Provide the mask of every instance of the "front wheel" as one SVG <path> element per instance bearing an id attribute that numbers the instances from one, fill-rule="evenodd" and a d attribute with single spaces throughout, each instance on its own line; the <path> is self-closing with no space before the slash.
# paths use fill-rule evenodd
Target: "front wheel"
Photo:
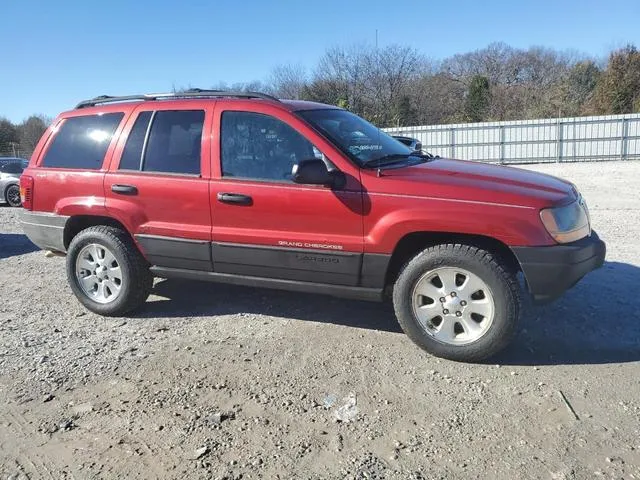
<path id="1" fill-rule="evenodd" d="M 75 295 L 87 309 L 104 316 L 121 316 L 143 305 L 151 291 L 153 279 L 145 260 L 127 233 L 120 229 L 108 226 L 95 226 L 83 230 L 74 237 L 67 252 L 66 265 L 68 281 Z"/>
<path id="2" fill-rule="evenodd" d="M 18 185 L 12 184 L 6 189 L 5 194 L 5 199 L 9 206 L 14 207 L 20 207 L 21 205 L 20 190 Z"/>
<path id="3" fill-rule="evenodd" d="M 436 356 L 453 360 L 473 362 L 482 360 L 494 355 L 508 344 L 514 332 L 519 315 L 520 303 L 519 288 L 516 277 L 489 252 L 471 246 L 446 244 L 428 248 L 411 260 L 401 272 L 394 287 L 393 298 L 394 307 L 398 321 L 406 334 L 423 349 Z"/>

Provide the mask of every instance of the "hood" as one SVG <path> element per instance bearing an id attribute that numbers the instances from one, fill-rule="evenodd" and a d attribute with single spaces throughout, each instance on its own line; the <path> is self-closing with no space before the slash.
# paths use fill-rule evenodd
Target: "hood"
<path id="1" fill-rule="evenodd" d="M 512 167 L 467 161 L 436 158 L 425 163 L 409 167 L 382 169 L 381 176 L 369 190 L 381 193 L 403 193 L 409 195 L 526 206 L 542 208 L 552 205 L 568 203 L 576 198 L 576 191 L 570 182 L 553 176 Z M 372 175 L 376 175 L 375 170 L 371 170 Z"/>

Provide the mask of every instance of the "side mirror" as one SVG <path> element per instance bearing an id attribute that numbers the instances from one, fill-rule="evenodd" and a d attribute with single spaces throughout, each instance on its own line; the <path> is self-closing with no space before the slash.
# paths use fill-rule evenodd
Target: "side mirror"
<path id="1" fill-rule="evenodd" d="M 337 188 L 342 188 L 346 180 L 344 174 L 338 170 L 329 170 L 322 159 L 315 159 L 301 160 L 298 164 L 293 166 L 292 173 L 292 179 L 295 183 L 302 184 L 322 185 Z"/>

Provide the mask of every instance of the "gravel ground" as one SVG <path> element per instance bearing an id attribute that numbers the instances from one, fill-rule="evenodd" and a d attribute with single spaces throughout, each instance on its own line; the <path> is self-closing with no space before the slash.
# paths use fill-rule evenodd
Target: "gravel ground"
<path id="1" fill-rule="evenodd" d="M 640 195 L 640 162 L 534 166 L 529 168 L 569 178 L 579 186 L 590 204 L 593 223 L 608 246 L 607 265 L 587 277 L 555 304 L 543 307 L 527 306 L 516 339 L 507 351 L 486 365 L 467 365 L 436 359 L 422 352 L 400 332 L 390 306 L 265 290 L 173 281 L 158 281 L 145 311 L 133 319 L 105 319 L 83 310 L 66 284 L 63 258 L 45 258 L 20 232 L 17 209 L 0 208 L 0 478 L 355 478 L 443 478 L 542 479 L 640 478 L 640 313 Z M 336 422 L 337 414 L 349 422 Z"/>

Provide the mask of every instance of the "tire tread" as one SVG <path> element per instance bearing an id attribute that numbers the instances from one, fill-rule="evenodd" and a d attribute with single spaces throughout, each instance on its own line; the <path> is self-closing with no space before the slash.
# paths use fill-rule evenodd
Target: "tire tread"
<path id="1" fill-rule="evenodd" d="M 125 300 L 121 302 L 114 306 L 109 304 L 103 305 L 92 301 L 82 294 L 78 295 L 74 287 L 74 291 L 83 305 L 89 309 L 104 316 L 121 316 L 141 307 L 145 302 L 151 291 L 153 284 L 153 277 L 149 270 L 147 262 L 138 249 L 127 232 L 115 227 L 104 225 L 90 227 L 79 232 L 73 239 L 69 248 L 70 252 L 74 250 L 76 245 L 88 236 L 106 237 L 111 242 L 122 252 L 123 261 L 127 263 L 127 269 L 131 274 L 127 281 L 131 284 L 125 293 Z M 68 260 L 67 265 L 67 271 L 69 282 L 75 287 L 74 268 Z"/>
<path id="2" fill-rule="evenodd" d="M 407 262 L 401 269 L 393 291 L 393 302 L 399 324 L 410 339 L 428 352 L 437 356 L 453 360 L 469 362 L 476 362 L 486 359 L 504 348 L 510 341 L 514 333 L 521 306 L 520 293 L 520 287 L 516 277 L 490 252 L 471 245 L 456 243 L 446 243 L 429 247 L 419 253 Z M 445 345 L 434 340 L 419 326 L 412 313 L 408 315 L 407 310 L 412 288 L 411 279 L 425 264 L 429 262 L 429 268 L 435 268 L 446 265 L 447 260 L 455 260 L 460 258 L 476 263 L 493 272 L 504 288 L 500 295 L 505 296 L 506 308 L 506 323 L 501 334 L 490 339 L 489 344 L 484 337 L 472 344 L 461 346 Z M 494 297 L 494 302 L 499 300 Z"/>

